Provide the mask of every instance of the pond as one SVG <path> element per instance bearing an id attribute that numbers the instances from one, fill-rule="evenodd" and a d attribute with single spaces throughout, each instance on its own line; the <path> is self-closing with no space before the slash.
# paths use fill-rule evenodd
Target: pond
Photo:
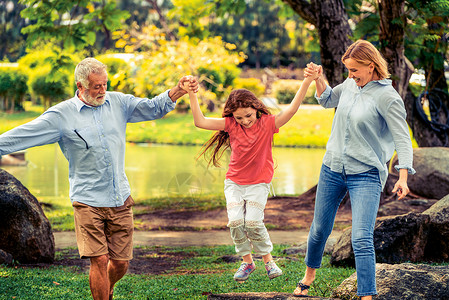
<path id="1" fill-rule="evenodd" d="M 180 146 L 145 144 L 127 144 L 125 170 L 130 183 L 133 196 L 136 200 L 170 196 L 186 196 L 190 194 L 210 194 L 223 195 L 223 186 L 227 165 L 225 157 L 222 168 L 207 167 L 207 162 L 203 159 L 196 160 L 200 146 Z M 50 203 L 58 202 L 62 200 L 67 201 L 69 192 L 68 173 L 68 164 L 57 144 L 28 149 L 26 153 L 27 167 L 1 166 L 22 182 L 39 201 Z M 273 182 L 274 191 L 278 195 L 298 195 L 306 191 L 317 183 L 321 164 L 325 149 L 286 148 L 274 147 L 273 152 L 276 166 Z"/>

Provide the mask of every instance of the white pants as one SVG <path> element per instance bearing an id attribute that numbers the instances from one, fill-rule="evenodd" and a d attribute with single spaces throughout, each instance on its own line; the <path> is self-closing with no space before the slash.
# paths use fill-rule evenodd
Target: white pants
<path id="1" fill-rule="evenodd" d="M 271 253 L 273 246 L 266 228 L 264 224 L 264 210 L 267 202 L 267 198 L 270 190 L 270 184 L 263 183 L 251 185 L 239 185 L 231 180 L 225 179 L 224 192 L 227 203 L 227 212 L 229 222 L 227 226 L 230 228 L 231 236 L 234 242 L 236 251 L 241 257 L 251 253 L 253 249 L 256 254 L 265 255 Z"/>

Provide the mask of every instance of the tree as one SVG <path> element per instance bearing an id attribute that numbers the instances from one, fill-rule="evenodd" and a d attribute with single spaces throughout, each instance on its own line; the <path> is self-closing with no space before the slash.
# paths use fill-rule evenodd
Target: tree
<path id="1" fill-rule="evenodd" d="M 6 58 L 11 61 L 15 61 L 24 54 L 25 35 L 21 34 L 21 29 L 27 24 L 27 20 L 21 18 L 20 13 L 24 6 L 18 3 L 18 0 L 0 0 L 0 18 L 3 22 L 0 22 L 0 61 Z"/>
<path id="2" fill-rule="evenodd" d="M 38 41 L 50 42 L 59 45 L 61 49 L 68 51 L 72 51 L 84 49 L 89 46 L 93 46 L 97 38 L 97 33 L 106 37 L 105 48 L 110 47 L 109 43 L 112 30 L 119 29 L 123 20 L 129 17 L 129 12 L 116 9 L 116 2 L 111 0 L 98 1 L 76 0 L 56 0 L 50 1 L 28 0 L 21 0 L 22 4 L 26 5 L 26 8 L 21 11 L 21 15 L 24 19 L 28 19 L 33 23 L 22 29 L 23 34 L 28 34 L 28 43 L 31 45 Z"/>
<path id="3" fill-rule="evenodd" d="M 283 0 L 286 4 L 290 5 L 295 12 L 304 19 L 315 26 L 318 32 L 319 37 L 321 61 L 328 81 L 331 86 L 335 86 L 343 81 L 345 71 L 344 66 L 341 62 L 341 58 L 348 46 L 352 43 L 350 38 L 353 34 L 348 22 L 348 16 L 345 9 L 344 2 L 340 0 L 314 0 L 310 1 L 302 0 Z"/>
<path id="4" fill-rule="evenodd" d="M 379 35 L 380 49 L 388 62 L 394 85 L 404 100 L 408 116 L 407 121 L 413 131 L 415 139 L 420 146 L 449 146 L 449 114 L 447 110 L 449 102 L 447 95 L 447 85 L 444 73 L 444 56 L 447 52 L 447 34 L 449 10 L 449 3 L 444 0 L 429 1 L 425 0 L 391 0 L 389 1 L 377 1 L 379 17 Z M 325 70 L 330 69 L 325 74 L 331 86 L 335 85 L 343 81 L 343 70 L 341 60 L 341 55 L 350 43 L 351 30 L 347 21 L 348 17 L 345 12 L 345 3 L 340 0 L 312 1 L 300 0 L 282 0 L 289 5 L 303 18 L 316 26 L 319 32 L 322 63 Z M 428 88 L 439 86 L 444 92 L 437 98 L 442 98 L 438 104 L 430 108 L 430 119 L 416 112 L 423 110 L 422 105 L 411 93 L 408 87 L 409 80 L 414 68 L 405 55 L 406 34 L 407 24 L 415 22 L 420 17 L 410 18 L 413 11 L 415 16 L 423 16 L 426 20 L 425 32 L 420 35 L 411 36 L 411 40 L 424 36 L 424 47 L 420 48 L 423 54 L 419 59 L 425 67 Z M 432 60 L 424 57 L 428 54 L 428 48 L 434 51 Z M 351 5 L 360 5 L 361 0 L 345 1 Z M 435 89 L 426 91 L 430 97 Z M 432 118 L 440 122 L 435 122 Z"/>

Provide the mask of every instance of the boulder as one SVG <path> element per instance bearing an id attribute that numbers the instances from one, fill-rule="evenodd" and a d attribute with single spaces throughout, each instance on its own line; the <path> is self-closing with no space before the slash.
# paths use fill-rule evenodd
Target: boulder
<path id="1" fill-rule="evenodd" d="M 413 213 L 410 213 L 405 215 L 393 216 L 378 218 L 374 232 L 374 245 L 376 253 L 376 262 L 397 263 L 409 261 L 416 262 L 426 260 L 425 254 L 425 250 L 427 243 L 427 236 L 429 232 L 429 227 L 430 217 L 426 215 Z M 351 238 L 352 228 L 348 228 L 342 234 L 334 247 L 330 263 L 336 266 L 346 265 L 355 266 L 354 254 L 352 249 Z"/>
<path id="2" fill-rule="evenodd" d="M 424 215 L 429 217 L 430 221 L 430 225 L 429 232 L 427 238 L 427 245 L 425 250 L 426 258 L 432 261 L 439 262 L 443 261 L 448 262 L 449 260 L 449 195 L 448 195 L 440 200 L 430 208 L 422 213 Z"/>
<path id="3" fill-rule="evenodd" d="M 402 264 L 391 265 L 387 264 L 376 264 L 376 272 L 377 290 L 378 294 L 375 300 L 387 300 L 396 299 L 407 300 L 424 299 L 428 300 L 449 299 L 449 266 L 433 266 L 421 264 L 415 264 L 406 263 Z M 340 284 L 333 292 L 332 297 L 338 297 L 344 299 L 356 299 L 357 281 L 357 275 L 356 272 Z"/>
<path id="4" fill-rule="evenodd" d="M 421 148 L 415 148 L 413 155 L 413 166 L 417 173 L 408 177 L 408 186 L 413 193 L 427 198 L 436 199 L 440 199 L 449 194 L 449 148 L 445 147 L 425 147 Z M 397 165 L 397 155 L 392 160 L 392 166 Z"/>
<path id="5" fill-rule="evenodd" d="M 54 237 L 51 228 L 50 224 L 36 198 L 14 177 L 0 168 L 0 249 L 12 255 L 15 261 L 22 263 L 50 263 L 54 261 L 55 249 Z"/>
<path id="6" fill-rule="evenodd" d="M 432 199 L 428 199 L 416 198 L 418 199 L 413 199 L 395 200 L 387 203 L 380 206 L 378 212 L 378 217 L 400 215 L 412 212 L 421 213 L 430 208 L 434 204 L 439 200 Z"/>
<path id="7" fill-rule="evenodd" d="M 13 256 L 11 254 L 4 251 L 0 249 L 0 265 L 3 264 L 9 265 L 12 264 L 13 260 Z"/>

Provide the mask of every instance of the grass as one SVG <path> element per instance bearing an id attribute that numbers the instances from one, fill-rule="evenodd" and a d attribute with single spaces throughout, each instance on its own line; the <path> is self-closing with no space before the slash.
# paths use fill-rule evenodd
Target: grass
<path id="1" fill-rule="evenodd" d="M 227 263 L 220 259 L 224 255 L 235 255 L 233 246 L 159 248 L 158 251 L 173 252 L 181 254 L 184 258 L 179 264 L 177 268 L 166 275 L 144 275 L 128 274 L 117 283 L 114 294 L 114 299 L 207 299 L 207 295 L 214 294 L 236 292 L 280 292 L 291 293 L 295 288 L 297 281 L 302 278 L 305 267 L 303 256 L 288 257 L 281 252 L 289 245 L 275 245 L 272 254 L 278 258 L 278 264 L 283 270 L 284 276 L 269 281 L 264 269 L 262 261 L 256 261 L 257 269 L 245 283 L 236 283 L 233 279 L 233 275 L 240 262 Z M 18 266 L 14 267 L 0 266 L 0 299 L 91 299 L 88 283 L 88 275 L 76 267 L 50 266 L 44 269 Z M 329 265 L 329 257 L 325 255 L 322 268 L 318 272 L 318 276 L 310 291 L 311 296 L 329 297 L 332 290 L 356 270 L 349 268 L 336 268 Z M 142 247 L 150 252 L 154 247 Z"/>

